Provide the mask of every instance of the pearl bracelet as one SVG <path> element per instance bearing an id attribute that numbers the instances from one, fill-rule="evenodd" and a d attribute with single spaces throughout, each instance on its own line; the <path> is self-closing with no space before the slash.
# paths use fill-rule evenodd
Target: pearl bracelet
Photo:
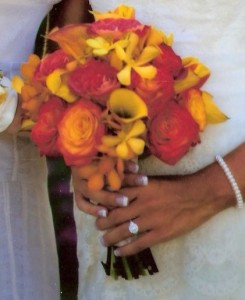
<path id="1" fill-rule="evenodd" d="M 242 195 L 237 183 L 231 171 L 228 166 L 224 160 L 220 155 L 216 155 L 216 160 L 220 166 L 223 170 L 227 178 L 230 183 L 235 195 L 237 203 L 237 206 L 239 209 L 244 207 L 244 203 Z"/>

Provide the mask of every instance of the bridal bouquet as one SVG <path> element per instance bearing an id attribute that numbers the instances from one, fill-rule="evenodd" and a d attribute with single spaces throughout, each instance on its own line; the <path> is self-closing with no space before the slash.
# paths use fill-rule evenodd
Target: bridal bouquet
<path id="1" fill-rule="evenodd" d="M 67 25 L 61 28 L 54 28 L 46 37 L 60 45 L 58 50 L 41 58 L 32 54 L 27 62 L 21 66 L 22 77 L 13 77 L 13 85 L 22 97 L 22 106 L 26 113 L 31 130 L 31 136 L 42 155 L 61 155 L 68 166 L 79 166 L 81 176 L 88 181 L 89 188 L 94 191 L 105 189 L 116 191 L 120 189 L 124 176 L 125 161 L 140 159 L 142 155 L 153 155 L 168 164 L 175 164 L 194 146 L 201 141 L 199 133 L 204 130 L 207 124 L 222 122 L 227 118 L 212 101 L 212 96 L 201 88 L 210 75 L 210 70 L 195 57 L 180 58 L 172 48 L 173 38 L 150 25 L 143 24 L 135 18 L 135 10 L 131 7 L 121 5 L 114 10 L 103 13 L 92 12 L 96 21 L 90 24 Z M 109 251 L 107 262 L 104 266 L 107 274 L 128 278 L 158 271 L 148 251 L 143 256 L 133 257 L 119 261 Z M 148 263 L 144 264 L 146 257 L 151 259 Z"/>

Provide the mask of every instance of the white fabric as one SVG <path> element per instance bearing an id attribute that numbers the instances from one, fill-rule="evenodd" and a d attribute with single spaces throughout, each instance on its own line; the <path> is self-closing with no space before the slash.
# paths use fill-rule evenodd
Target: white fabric
<path id="1" fill-rule="evenodd" d="M 245 272 L 245 262 L 243 258 L 245 251 L 245 210 L 239 210 L 231 208 L 219 214 L 190 234 L 151 248 L 161 273 L 128 282 L 123 279 L 115 281 L 105 276 L 99 261 L 106 259 L 106 250 L 99 244 L 99 235 L 94 225 L 94 219 L 84 215 L 76 207 L 74 211 L 76 220 L 78 239 L 78 256 L 80 265 L 79 292 L 79 300 L 126 300 L 130 299 L 179 300 L 245 300 L 244 276 Z M 168 33 L 174 32 L 174 49 L 182 56 L 196 56 L 211 69 L 211 77 L 205 85 L 205 89 L 213 94 L 215 102 L 231 118 L 225 123 L 208 127 L 206 131 L 201 135 L 202 143 L 191 150 L 187 156 L 174 166 L 168 166 L 153 158 L 146 159 L 141 165 L 141 170 L 148 174 L 185 174 L 194 172 L 213 162 L 216 154 L 224 155 L 245 141 L 245 87 L 244 83 L 245 75 L 245 30 L 245 0 L 235 0 L 231 2 L 227 0 L 153 0 L 149 1 L 135 0 L 90 0 L 93 8 L 100 11 L 111 9 L 122 3 L 135 6 L 137 18 L 143 22 L 154 25 Z"/>
<path id="2" fill-rule="evenodd" d="M 0 82 L 3 86 L 5 88 L 3 88 L 7 93 L 5 100 L 0 104 L 0 132 L 3 132 L 12 122 L 14 118 L 16 110 L 18 97 L 17 98 L 17 94 L 11 87 L 11 82 L 7 77 L 3 77 Z"/>
<path id="3" fill-rule="evenodd" d="M 58 262 L 53 223 L 47 192 L 47 169 L 45 159 L 41 158 L 34 145 L 30 142 L 29 138 L 8 136 L 2 133 L 0 137 L 0 239 L 0 300 L 54 300 L 59 299 L 59 281 Z M 48 0 L 0 0 L 0 24 L 1 32 L 0 55 L 0 67 L 9 78 L 18 71 L 20 62 L 24 62 L 33 49 L 33 44 L 38 25 L 56 1 Z"/>

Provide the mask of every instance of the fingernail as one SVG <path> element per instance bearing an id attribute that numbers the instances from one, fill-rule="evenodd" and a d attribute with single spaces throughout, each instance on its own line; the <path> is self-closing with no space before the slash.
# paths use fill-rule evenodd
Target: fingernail
<path id="1" fill-rule="evenodd" d="M 123 207 L 129 206 L 128 205 L 129 200 L 128 197 L 121 195 L 122 196 L 118 196 L 115 200 L 117 204 Z"/>
<path id="2" fill-rule="evenodd" d="M 133 173 L 138 173 L 139 169 L 139 165 L 136 164 L 136 163 L 132 163 L 128 165 L 128 170 Z"/>
<path id="3" fill-rule="evenodd" d="M 114 255 L 118 257 L 119 256 L 121 256 L 120 250 L 119 249 L 115 249 L 114 251 Z"/>
<path id="4" fill-rule="evenodd" d="M 137 177 L 136 180 L 136 184 L 140 185 L 145 186 L 148 184 L 148 177 L 143 175 L 141 175 Z"/>
<path id="5" fill-rule="evenodd" d="M 100 209 L 98 212 L 98 216 L 103 217 L 107 217 L 107 210 L 105 209 Z"/>

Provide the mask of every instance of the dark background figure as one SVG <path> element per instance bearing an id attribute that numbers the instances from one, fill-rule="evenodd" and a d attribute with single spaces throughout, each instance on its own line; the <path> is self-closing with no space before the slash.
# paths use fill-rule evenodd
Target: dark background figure
<path id="1" fill-rule="evenodd" d="M 72 194 L 69 189 L 70 183 L 70 171 L 61 158 L 47 158 L 48 168 L 49 171 L 48 182 L 50 202 L 53 214 L 54 223 L 57 245 L 58 256 L 59 260 L 60 276 L 61 298 L 63 300 L 76 300 L 78 281 L 78 264 L 76 252 L 76 232 L 73 214 L 73 201 Z"/>
<path id="2" fill-rule="evenodd" d="M 57 244 L 57 248 L 59 261 L 60 275 L 61 300 L 73 300 L 77 299 L 78 279 L 78 264 L 76 252 L 76 231 L 73 213 L 73 196 L 70 190 L 70 168 L 66 166 L 62 158 L 59 157 L 55 158 L 47 157 L 47 161 L 49 173 L 48 178 L 48 183 L 50 202 L 52 210 Z M 50 41 L 46 41 L 45 37 L 45 33 L 56 26 L 62 26 L 69 23 L 88 22 L 92 21 L 92 17 L 88 12 L 90 8 L 87 1 L 79 0 L 64 0 L 54 6 L 52 10 L 42 23 L 36 40 L 36 47 L 35 51 L 39 56 L 43 56 L 45 53 L 54 51 L 57 47 L 57 45 Z"/>

